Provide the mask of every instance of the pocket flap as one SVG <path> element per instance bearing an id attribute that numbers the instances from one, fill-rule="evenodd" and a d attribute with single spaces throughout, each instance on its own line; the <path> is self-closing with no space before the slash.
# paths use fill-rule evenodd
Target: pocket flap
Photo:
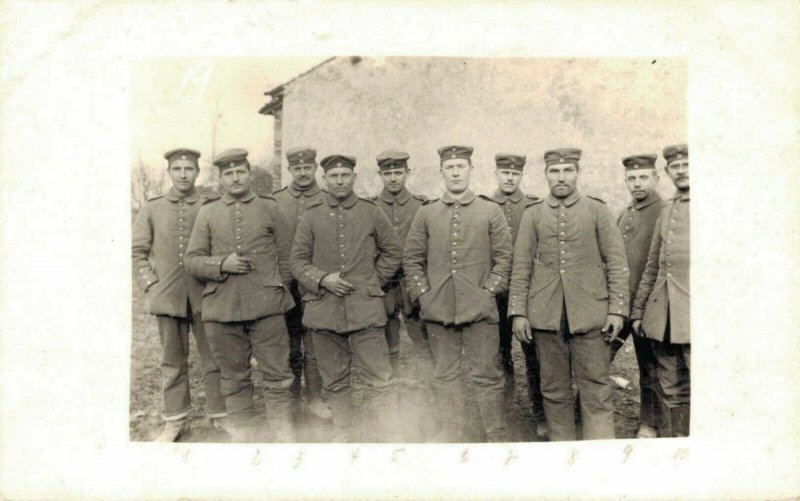
<path id="1" fill-rule="evenodd" d="M 213 281 L 208 281 L 210 282 L 207 282 L 203 292 L 203 296 L 206 296 L 211 294 L 214 293 L 218 285 L 218 283 Z"/>
<path id="2" fill-rule="evenodd" d="M 382 297 L 386 295 L 384 291 L 379 287 L 371 286 L 365 286 L 365 290 L 366 290 L 368 296 L 375 297 Z"/>
<path id="3" fill-rule="evenodd" d="M 263 286 L 274 287 L 283 287 L 284 283 L 280 280 L 272 277 L 268 275 L 261 275 L 260 281 Z"/>

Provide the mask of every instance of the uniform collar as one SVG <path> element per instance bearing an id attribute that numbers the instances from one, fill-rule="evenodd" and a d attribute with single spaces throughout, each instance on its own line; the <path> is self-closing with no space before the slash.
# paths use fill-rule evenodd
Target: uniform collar
<path id="1" fill-rule="evenodd" d="M 654 189 L 643 201 L 637 201 L 636 199 L 632 199 L 628 206 L 629 208 L 634 207 L 638 210 L 640 210 L 662 200 L 662 199 Z"/>
<path id="2" fill-rule="evenodd" d="M 690 194 L 689 190 L 683 192 L 679 191 L 678 190 L 671 200 L 674 201 L 680 200 L 681 201 L 690 201 Z"/>
<path id="3" fill-rule="evenodd" d="M 467 189 L 463 197 L 459 199 L 456 199 L 451 196 L 449 192 L 445 192 L 441 199 L 445 204 L 451 205 L 456 202 L 460 203 L 462 205 L 467 205 L 471 203 L 476 197 L 475 193 L 471 190 Z"/>
<path id="4" fill-rule="evenodd" d="M 189 194 L 183 197 L 181 197 L 175 192 L 174 188 L 170 188 L 170 189 L 164 197 L 173 202 L 177 202 L 182 199 L 189 203 L 195 203 L 199 199 L 199 195 L 195 189 Z"/>
<path id="5" fill-rule="evenodd" d="M 392 195 L 385 189 L 382 190 L 379 196 L 385 202 L 390 204 L 394 204 L 396 202 L 401 205 L 405 205 L 411 197 L 410 193 L 404 186 L 400 193 L 396 196 Z"/>
<path id="6" fill-rule="evenodd" d="M 492 195 L 492 199 L 499 204 L 503 204 L 509 199 L 514 203 L 518 203 L 522 199 L 523 195 L 522 191 L 518 189 L 510 195 L 505 194 L 503 191 L 498 188 Z"/>
<path id="7" fill-rule="evenodd" d="M 548 195 L 547 199 L 547 203 L 552 207 L 556 207 L 563 202 L 567 206 L 571 206 L 577 202 L 582 196 L 576 188 L 566 199 L 558 199 L 553 196 L 552 193 Z"/>
<path id="8" fill-rule="evenodd" d="M 235 202 L 239 201 L 247 203 L 256 197 L 252 190 L 248 190 L 246 194 L 240 198 L 234 197 L 227 193 L 226 193 L 221 197 L 224 202 L 229 205 Z"/>
<path id="9" fill-rule="evenodd" d="M 311 186 L 305 190 L 299 189 L 295 184 L 293 180 L 288 186 L 288 191 L 296 198 L 302 195 L 309 197 L 313 196 L 320 192 L 321 190 L 320 186 L 316 182 Z"/>
<path id="10" fill-rule="evenodd" d="M 351 208 L 358 201 L 358 197 L 355 192 L 351 192 L 344 200 L 340 200 L 336 198 L 333 194 L 329 192 L 327 196 L 327 202 L 331 207 L 335 207 L 341 204 L 345 208 Z"/>

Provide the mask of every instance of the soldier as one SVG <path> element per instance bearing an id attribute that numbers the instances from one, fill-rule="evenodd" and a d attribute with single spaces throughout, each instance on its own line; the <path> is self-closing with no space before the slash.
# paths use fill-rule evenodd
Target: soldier
<path id="1" fill-rule="evenodd" d="M 197 151 L 185 147 L 167 151 L 164 156 L 168 162 L 167 172 L 173 185 L 166 195 L 153 197 L 142 209 L 137 218 L 132 231 L 132 259 L 137 281 L 145 292 L 148 312 L 156 316 L 162 348 L 161 368 L 165 426 L 157 441 L 170 442 L 177 440 L 187 427 L 187 419 L 190 409 L 190 387 L 188 375 L 189 331 L 194 335 L 200 360 L 205 388 L 207 413 L 213 422 L 226 415 L 224 399 L 220 396 L 220 370 L 213 358 L 201 319 L 201 302 L 203 285 L 187 272 L 183 265 L 188 239 L 200 206 L 209 199 L 198 194 L 194 185 L 199 173 L 198 159 L 202 155 Z"/>
<path id="2" fill-rule="evenodd" d="M 516 241 L 520 223 L 524 210 L 540 199 L 536 196 L 524 194 L 519 188 L 527 158 L 524 155 L 500 153 L 495 156 L 498 187 L 492 196 L 493 200 L 501 206 L 511 232 L 512 244 Z M 536 434 L 541 438 L 546 438 L 548 433 L 544 414 L 539 377 L 539 366 L 534 344 L 527 342 L 519 342 L 525 358 L 528 392 L 533 420 L 536 425 Z M 506 392 L 513 395 L 514 383 L 514 369 L 511 355 L 512 347 L 512 338 L 511 319 L 507 317 L 508 299 L 508 290 L 496 295 L 499 318 L 500 346 L 501 362 L 506 375 Z"/>
<path id="3" fill-rule="evenodd" d="M 672 436 L 684 437 L 689 435 L 690 407 L 690 279 L 689 271 L 690 253 L 690 211 L 688 146 L 683 144 L 664 148 L 663 155 L 667 162 L 665 171 L 677 188 L 676 194 L 662 210 L 656 223 L 645 269 L 637 292 L 632 315 L 634 331 L 651 339 L 658 366 L 659 393 L 668 409 Z"/>
<path id="4" fill-rule="evenodd" d="M 404 245 L 413 217 L 426 200 L 424 197 L 410 193 L 405 186 L 409 170 L 408 164 L 409 154 L 402 152 L 389 150 L 378 155 L 377 162 L 384 187 L 380 194 L 373 199 L 388 217 L 403 244 Z M 414 343 L 417 353 L 421 360 L 423 379 L 427 380 L 431 373 L 432 356 L 424 323 L 419 319 L 419 309 L 412 304 L 402 283 L 403 272 L 402 267 L 389 283 L 385 299 L 388 318 L 386 335 L 393 370 L 396 374 L 399 362 L 400 318 L 401 311 L 408 335 Z"/>
<path id="5" fill-rule="evenodd" d="M 290 364 L 295 378 L 292 389 L 294 395 L 299 396 L 301 388 L 301 374 L 305 374 L 305 398 L 307 411 L 320 419 L 331 419 L 331 411 L 321 399 L 321 379 L 314 350 L 312 336 L 308 334 L 302 324 L 302 303 L 297 281 L 292 278 L 290 288 L 296 306 L 285 315 L 291 343 Z M 290 184 L 276 191 L 272 195 L 279 203 L 280 207 L 290 224 L 293 235 L 298 224 L 309 208 L 323 203 L 327 193 L 317 184 L 315 174 L 317 167 L 315 149 L 308 147 L 298 147 L 287 150 L 288 171 L 293 178 Z"/>
<path id="6" fill-rule="evenodd" d="M 222 390 L 229 415 L 227 428 L 234 442 L 256 441 L 260 438 L 259 426 L 253 426 L 254 409 L 250 359 L 252 353 L 261 373 L 267 412 L 267 421 L 277 442 L 293 442 L 291 415 L 291 388 L 293 376 L 289 367 L 289 341 L 284 315 L 294 304 L 288 289 L 290 274 L 288 261 L 291 243 L 291 229 L 274 198 L 256 195 L 250 188 L 251 169 L 246 150 L 235 148 L 220 153 L 213 161 L 220 171 L 220 180 L 225 192 L 221 198 L 206 204 L 200 210 L 190 238 L 185 264 L 190 273 L 207 281 L 203 296 L 203 317 L 213 353 L 220 366 L 222 378 Z"/>
<path id="7" fill-rule="evenodd" d="M 656 155 L 645 154 L 627 157 L 622 161 L 625 168 L 625 183 L 633 198 L 627 207 L 621 211 L 617 219 L 617 224 L 623 236 L 629 270 L 629 287 L 631 302 L 635 296 L 646 262 L 656 220 L 665 203 L 655 190 L 660 179 L 655 169 Z M 661 413 L 661 409 L 657 395 L 658 382 L 657 377 L 657 362 L 649 341 L 639 336 L 634 336 L 633 340 L 639 369 L 640 381 L 640 397 L 639 428 L 636 434 L 637 438 L 656 438 Z M 620 342 L 612 344 L 612 361 L 617 352 L 632 331 L 631 322 L 627 320 L 619 337 Z"/>
<path id="8" fill-rule="evenodd" d="M 476 392 L 481 419 L 488 441 L 505 441 L 506 433 L 503 412 L 503 376 L 498 362 L 499 352 L 498 313 L 494 296 L 507 288 L 512 252 L 511 235 L 501 208 L 488 197 L 475 195 L 469 188 L 473 147 L 466 146 L 448 146 L 438 149 L 446 191 L 442 197 L 420 208 L 413 221 L 406 240 L 403 262 L 407 289 L 412 300 L 419 301 L 422 319 L 426 321 L 434 361 L 433 384 L 436 389 L 443 429 L 435 441 L 458 441 L 462 432 L 463 425 L 460 418 L 464 410 L 464 398 L 459 380 L 462 351 L 465 356 L 471 384 Z"/>
<path id="9" fill-rule="evenodd" d="M 303 324 L 312 334 L 323 384 L 323 391 L 331 408 L 335 434 L 334 441 L 350 441 L 356 438 L 352 435 L 354 419 L 350 377 L 351 365 L 355 365 L 363 377 L 371 396 L 370 403 L 378 415 L 377 435 L 379 439 L 393 441 L 399 429 L 396 421 L 398 390 L 397 382 L 393 377 L 384 330 L 387 319 L 383 301 L 384 293 L 382 289 L 396 273 L 400 265 L 402 250 L 400 242 L 387 217 L 374 202 L 359 198 L 354 191 L 356 158 L 345 155 L 330 155 L 321 161 L 328 190 L 325 203 L 311 208 L 298 225 L 291 255 L 291 272 L 305 290 Z"/>
<path id="10" fill-rule="evenodd" d="M 545 152 L 545 173 L 551 193 L 544 203 L 538 202 L 525 211 L 515 247 L 509 309 L 514 335 L 522 341 L 534 341 L 541 368 L 541 387 L 550 440 L 576 440 L 575 409 L 571 384 L 571 366 L 573 364 L 581 397 L 580 408 L 584 439 L 606 439 L 615 437 L 613 413 L 613 387 L 609 375 L 610 343 L 617 337 L 628 313 L 628 274 L 623 240 L 610 211 L 602 200 L 581 194 L 577 189 L 581 151 L 576 149 L 558 149 Z"/>

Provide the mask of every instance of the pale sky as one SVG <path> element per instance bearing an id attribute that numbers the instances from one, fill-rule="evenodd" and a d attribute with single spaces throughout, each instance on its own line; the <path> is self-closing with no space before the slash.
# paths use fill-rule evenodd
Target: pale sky
<path id="1" fill-rule="evenodd" d="M 268 100 L 264 92 L 291 79 L 326 59 L 325 57 L 298 57 L 294 58 L 273 58 L 163 59 L 139 61 L 132 66 L 131 75 L 132 94 L 130 111 L 132 159 L 135 165 L 139 157 L 155 171 L 167 167 L 162 153 L 174 147 L 183 146 L 202 151 L 201 162 L 205 167 L 213 156 L 214 124 L 216 120 L 216 152 L 233 147 L 242 147 L 248 150 L 253 164 L 269 159 L 272 151 L 273 119 L 257 112 Z"/>

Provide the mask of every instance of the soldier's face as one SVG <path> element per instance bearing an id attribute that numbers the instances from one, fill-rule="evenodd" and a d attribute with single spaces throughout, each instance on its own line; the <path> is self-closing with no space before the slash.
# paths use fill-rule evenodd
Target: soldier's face
<path id="1" fill-rule="evenodd" d="M 408 168 L 399 168 L 395 169 L 388 169 L 380 172 L 381 179 L 386 190 L 393 195 L 399 193 L 405 185 L 408 172 Z"/>
<path id="2" fill-rule="evenodd" d="M 578 177 L 578 167 L 574 164 L 555 164 L 547 167 L 545 173 L 551 193 L 556 198 L 565 198 L 575 191 Z"/>
<path id="3" fill-rule="evenodd" d="M 670 162 L 666 167 L 667 175 L 671 178 L 676 187 L 680 190 L 688 190 L 690 185 L 689 180 L 689 164 L 688 159 L 680 159 Z"/>
<path id="4" fill-rule="evenodd" d="M 499 189 L 506 194 L 512 194 L 516 192 L 522 179 L 522 172 L 512 169 L 496 169 L 496 175 Z"/>
<path id="5" fill-rule="evenodd" d="M 640 169 L 626 172 L 625 182 L 629 191 L 635 200 L 640 201 L 645 199 L 655 188 L 659 181 L 659 177 L 656 173 L 655 169 Z"/>
<path id="6" fill-rule="evenodd" d="M 317 166 L 316 164 L 304 164 L 300 165 L 294 165 L 289 167 L 289 171 L 294 183 L 301 188 L 305 188 L 312 185 L 315 180 L 315 174 Z"/>
<path id="7" fill-rule="evenodd" d="M 468 160 L 456 158 L 445 160 L 441 165 L 440 170 L 444 179 L 447 191 L 451 193 L 461 193 L 468 189 L 471 172 L 473 167 Z"/>
<path id="8" fill-rule="evenodd" d="M 225 192 L 235 197 L 242 196 L 249 189 L 251 178 L 251 173 L 249 167 L 246 165 L 242 165 L 234 167 L 227 168 L 220 173 L 221 182 Z"/>
<path id="9" fill-rule="evenodd" d="M 179 159 L 170 163 L 168 170 L 168 174 L 172 182 L 173 188 L 179 193 L 183 194 L 191 192 L 195 185 L 196 180 L 199 174 L 199 170 L 194 161 L 186 159 Z"/>
<path id="10" fill-rule="evenodd" d="M 324 178 L 329 192 L 339 199 L 344 199 L 353 191 L 353 187 L 357 177 L 353 170 L 347 167 L 336 167 L 330 169 L 325 173 Z"/>

